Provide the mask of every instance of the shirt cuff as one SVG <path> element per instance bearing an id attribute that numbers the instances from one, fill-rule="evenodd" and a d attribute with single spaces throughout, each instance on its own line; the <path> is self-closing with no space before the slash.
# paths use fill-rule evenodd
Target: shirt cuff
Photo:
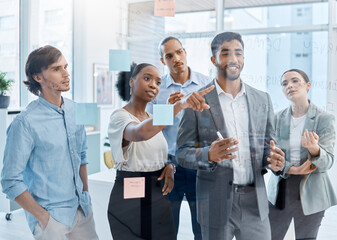
<path id="1" fill-rule="evenodd" d="M 20 184 L 19 184 L 3 191 L 7 196 L 7 198 L 13 201 L 15 201 L 15 197 L 16 198 L 28 189 L 26 185 L 22 183 Z"/>

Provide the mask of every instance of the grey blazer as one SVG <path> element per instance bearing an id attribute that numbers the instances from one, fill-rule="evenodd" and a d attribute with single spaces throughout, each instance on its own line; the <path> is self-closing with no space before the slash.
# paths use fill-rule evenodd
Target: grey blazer
<path id="1" fill-rule="evenodd" d="M 334 149 L 335 139 L 334 116 L 325 112 L 311 102 L 306 117 L 303 132 L 305 129 L 316 132 L 319 137 L 320 155 L 316 157 L 311 157 L 311 156 L 306 148 L 301 147 L 301 164 L 309 159 L 316 165 L 317 170 L 310 174 L 303 176 L 300 185 L 300 194 L 301 202 L 304 214 L 307 215 L 322 211 L 332 206 L 337 204 L 337 199 L 327 173 L 327 170 L 331 168 L 334 161 Z M 278 183 L 282 177 L 287 178 L 290 176 L 286 173 L 292 165 L 291 166 L 290 160 L 289 139 L 290 133 L 291 107 L 288 107 L 277 114 L 275 119 L 276 135 L 278 142 L 282 149 L 285 149 L 286 157 L 285 167 L 280 176 L 271 176 L 268 185 L 268 199 L 274 206 L 276 201 L 278 192 Z"/>
<path id="2" fill-rule="evenodd" d="M 193 111 L 192 109 L 185 109 L 180 124 L 177 142 L 177 159 L 179 164 L 183 167 L 197 170 L 197 184 L 196 182 L 198 220 L 200 224 L 208 226 L 218 227 L 223 227 L 226 223 L 230 215 L 232 205 L 233 185 L 233 169 L 231 160 L 226 160 L 214 167 L 208 161 L 208 153 L 210 144 L 218 138 L 216 132 L 220 131 L 224 138 L 231 137 L 227 133 L 225 126 L 226 116 L 223 115 L 216 89 L 214 88 L 211 92 L 204 96 L 206 102 L 211 108 L 202 112 Z M 249 134 L 251 158 L 254 174 L 254 182 L 257 195 L 258 206 L 261 219 L 265 219 L 269 214 L 268 203 L 265 185 L 263 176 L 267 171 L 265 168 L 268 163 L 266 159 L 270 152 L 269 141 L 274 138 L 274 117 L 272 105 L 269 95 L 267 93 L 254 89 L 245 83 L 246 94 L 249 112 Z M 214 84 L 214 80 L 203 88 L 204 89 Z"/>

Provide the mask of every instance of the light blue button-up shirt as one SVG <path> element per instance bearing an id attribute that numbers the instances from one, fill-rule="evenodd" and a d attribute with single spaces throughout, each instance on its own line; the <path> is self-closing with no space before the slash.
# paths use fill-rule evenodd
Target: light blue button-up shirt
<path id="1" fill-rule="evenodd" d="M 63 98 L 63 103 L 60 108 L 48 102 L 41 97 L 30 103 L 25 110 L 20 113 L 12 122 L 7 131 L 7 140 L 4 154 L 3 165 L 1 180 L 3 191 L 9 199 L 13 200 L 26 190 L 29 191 L 38 204 L 45 208 L 54 219 L 69 227 L 73 226 L 79 204 L 87 217 L 91 206 L 89 193 L 83 190 L 83 184 L 79 174 L 80 166 L 88 163 L 86 157 L 86 134 L 83 125 L 76 125 L 75 120 L 75 103 L 69 99 Z M 29 213 L 25 212 L 28 223 L 32 233 L 38 221 Z"/>
<path id="2" fill-rule="evenodd" d="M 198 90 L 210 82 L 212 79 L 200 73 L 193 71 L 189 68 L 190 73 L 190 77 L 188 81 L 186 81 L 183 85 L 175 82 L 170 74 L 167 74 L 161 77 L 161 85 L 160 90 L 156 98 L 153 102 L 148 103 L 146 110 L 148 112 L 153 113 L 153 104 L 166 104 L 169 97 L 172 93 L 180 91 L 186 95 L 190 93 Z M 168 144 L 168 150 L 170 155 L 175 155 L 176 151 L 176 143 L 179 125 L 180 121 L 182 117 L 182 111 L 176 115 L 174 119 L 174 125 L 170 126 L 166 126 L 163 130 L 163 133 Z"/>

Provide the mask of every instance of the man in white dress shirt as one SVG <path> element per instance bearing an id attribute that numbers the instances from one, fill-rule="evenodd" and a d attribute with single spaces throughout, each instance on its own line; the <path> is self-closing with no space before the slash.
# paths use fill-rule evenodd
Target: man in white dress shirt
<path id="1" fill-rule="evenodd" d="M 215 85 L 214 89 L 204 97 L 211 109 L 196 113 L 192 110 L 185 110 L 180 125 L 177 143 L 177 160 L 181 166 L 198 170 L 197 175 L 197 198 L 198 220 L 201 226 L 203 239 L 218 240 L 231 239 L 235 236 L 237 240 L 269 240 L 271 236 L 268 214 L 268 202 L 263 175 L 267 172 L 266 167 L 270 168 L 276 173 L 283 169 L 284 161 L 284 153 L 274 144 L 274 118 L 272 105 L 269 95 L 244 83 L 240 76 L 244 63 L 244 44 L 239 34 L 231 32 L 225 32 L 217 35 L 211 43 L 212 53 L 211 61 L 217 69 L 217 78 L 204 88 Z"/>

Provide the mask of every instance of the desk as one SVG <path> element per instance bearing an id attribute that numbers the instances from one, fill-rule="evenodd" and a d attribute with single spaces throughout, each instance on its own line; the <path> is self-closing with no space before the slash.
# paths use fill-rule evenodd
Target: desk
<path id="1" fill-rule="evenodd" d="M 89 192 L 91 196 L 94 217 L 95 223 L 96 231 L 100 240 L 112 240 L 109 224 L 107 216 L 107 212 L 110 195 L 115 179 L 116 173 L 116 169 L 111 169 L 90 175 L 88 177 Z"/>

